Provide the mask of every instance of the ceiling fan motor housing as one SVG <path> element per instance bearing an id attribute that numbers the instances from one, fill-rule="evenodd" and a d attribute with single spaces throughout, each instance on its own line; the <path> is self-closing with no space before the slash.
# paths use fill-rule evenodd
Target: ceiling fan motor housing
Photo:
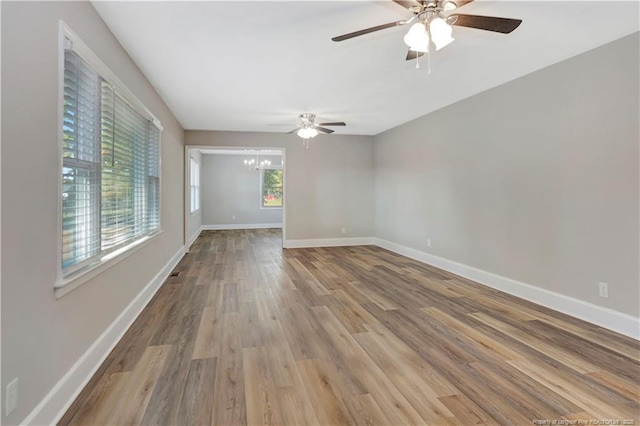
<path id="1" fill-rule="evenodd" d="M 301 113 L 299 117 L 302 123 L 307 126 L 313 125 L 315 121 L 315 114 L 309 113 Z"/>

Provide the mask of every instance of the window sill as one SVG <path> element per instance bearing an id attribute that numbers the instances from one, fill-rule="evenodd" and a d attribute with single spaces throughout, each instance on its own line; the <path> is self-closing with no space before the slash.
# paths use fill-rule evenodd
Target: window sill
<path id="1" fill-rule="evenodd" d="M 164 231 L 160 230 L 153 234 L 149 235 L 105 256 L 99 261 L 69 275 L 59 280 L 54 287 L 54 292 L 56 299 L 59 299 L 87 282 L 93 278 L 127 258 L 149 244 L 152 241 Z"/>

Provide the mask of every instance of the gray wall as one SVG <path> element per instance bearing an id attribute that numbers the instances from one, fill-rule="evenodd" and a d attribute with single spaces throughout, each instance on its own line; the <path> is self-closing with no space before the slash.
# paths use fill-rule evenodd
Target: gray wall
<path id="1" fill-rule="evenodd" d="M 282 224 L 282 208 L 261 208 L 261 171 L 247 169 L 242 160 L 254 158 L 250 156 L 211 154 L 204 154 L 203 158 L 202 177 L 202 199 L 203 225 L 278 224 Z M 270 160 L 272 165 L 282 165 L 282 156 L 261 156 L 259 161 Z"/>
<path id="2" fill-rule="evenodd" d="M 3 424 L 16 424 L 24 419 L 126 306 L 183 245 L 183 129 L 134 63 L 128 56 L 88 2 L 3 2 L 2 7 L 2 183 L 2 365 L 2 390 L 15 377 L 19 377 L 17 410 L 4 419 L 4 403 L 1 404 Z M 57 143 L 60 126 L 58 119 L 58 19 L 64 20 L 103 61 L 163 123 L 162 144 L 162 234 L 144 248 L 57 301 L 53 292 L 56 275 L 58 246 L 56 240 L 58 225 L 58 158 Z"/>
<path id="3" fill-rule="evenodd" d="M 274 133 L 203 131 L 185 131 L 185 144 L 193 146 L 220 146 L 278 148 L 286 148 L 285 204 L 286 218 L 286 240 L 326 238 L 357 237 L 371 237 L 373 233 L 373 160 L 372 137 L 334 134 L 330 136 L 320 135 L 313 139 L 309 149 L 303 148 L 300 137 Z M 341 235 L 341 227 L 347 227 L 347 235 Z"/>
<path id="4" fill-rule="evenodd" d="M 635 316 L 639 316 L 639 52 L 638 33 L 632 35 L 467 99 L 381 134 L 375 136 L 375 233 L 377 237 Z M 609 299 L 599 298 L 597 288 L 598 281 L 609 282 Z M 429 237 L 433 246 L 426 246 Z"/>
<path id="5" fill-rule="evenodd" d="M 192 239 L 199 230 L 202 224 L 203 200 L 201 196 L 200 209 L 193 214 L 191 214 L 190 209 L 191 204 L 190 199 L 190 180 L 185 180 L 185 214 L 188 215 L 186 235 L 188 239 L 187 243 Z M 199 150 L 189 150 L 189 159 L 193 158 L 200 166 L 200 186 L 202 192 L 202 178 L 203 174 L 202 165 L 202 156 Z M 187 176 L 190 176 L 190 160 L 186 167 L 189 168 Z"/>

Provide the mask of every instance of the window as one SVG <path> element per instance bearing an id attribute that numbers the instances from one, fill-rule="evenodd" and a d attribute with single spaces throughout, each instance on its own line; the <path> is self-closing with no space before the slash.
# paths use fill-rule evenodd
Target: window
<path id="1" fill-rule="evenodd" d="M 193 213 L 197 212 L 200 208 L 200 167 L 198 163 L 192 158 L 190 160 L 190 212 Z"/>
<path id="2" fill-rule="evenodd" d="M 261 206 L 264 208 L 283 207 L 283 176 L 282 169 L 268 168 L 262 170 L 262 181 L 261 179 L 262 186 L 261 191 L 262 197 Z"/>
<path id="3" fill-rule="evenodd" d="M 63 85 L 62 126 L 62 248 L 61 265 L 63 277 L 67 277 L 72 273 L 101 262 L 106 256 L 160 230 L 160 128 L 157 122 L 107 69 L 80 41 L 67 36 L 65 40 Z"/>

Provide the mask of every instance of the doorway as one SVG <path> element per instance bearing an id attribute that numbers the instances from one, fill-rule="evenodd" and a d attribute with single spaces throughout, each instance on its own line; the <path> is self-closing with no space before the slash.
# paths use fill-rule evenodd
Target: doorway
<path id="1" fill-rule="evenodd" d="M 281 246 L 285 239 L 286 229 L 286 153 L 284 148 L 247 147 L 239 147 L 185 146 L 185 162 L 184 243 L 187 251 L 203 230 L 264 229 L 280 228 L 282 237 Z"/>

